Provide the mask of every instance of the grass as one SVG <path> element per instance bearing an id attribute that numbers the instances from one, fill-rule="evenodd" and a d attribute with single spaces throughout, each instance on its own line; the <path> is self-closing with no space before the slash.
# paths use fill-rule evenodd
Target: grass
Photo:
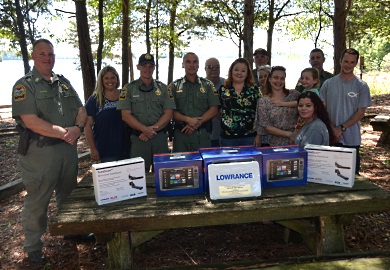
<path id="1" fill-rule="evenodd" d="M 388 83 L 390 80 L 390 73 L 381 72 L 377 71 L 369 71 L 371 72 L 364 73 L 363 76 L 363 81 L 367 82 L 368 86 L 369 85 L 371 96 L 375 95 L 390 94 L 390 84 Z"/>

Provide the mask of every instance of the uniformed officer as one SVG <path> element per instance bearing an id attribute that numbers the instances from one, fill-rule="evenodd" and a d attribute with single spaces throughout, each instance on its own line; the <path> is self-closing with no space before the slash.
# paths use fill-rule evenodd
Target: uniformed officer
<path id="1" fill-rule="evenodd" d="M 176 107 L 172 96 L 167 90 L 166 85 L 159 81 L 153 79 L 153 73 L 155 68 L 155 64 L 153 55 L 147 53 L 140 56 L 137 68 L 140 72 L 140 78 L 124 86 L 121 92 L 117 109 L 121 110 L 123 120 L 133 129 L 131 137 L 131 157 L 142 157 L 145 161 L 145 168 L 148 173 L 153 162 L 153 155 L 159 153 L 169 153 L 166 128 L 172 117 L 173 111 Z"/>
<path id="2" fill-rule="evenodd" d="M 168 86 L 168 90 L 172 92 L 177 108 L 173 114 L 175 125 L 173 148 L 173 152 L 178 152 L 195 151 L 202 147 L 207 147 L 211 146 L 210 134 L 212 125 L 211 120 L 217 113 L 220 102 L 212 82 L 206 79 L 197 76 L 199 65 L 199 57 L 194 53 L 190 52 L 184 55 L 182 66 L 185 70 L 185 76 L 173 82 Z"/>
<path id="3" fill-rule="evenodd" d="M 78 164 L 77 153 L 77 140 L 83 131 L 87 116 L 81 101 L 68 80 L 62 76 L 52 72 L 55 61 L 54 49 L 52 43 L 45 39 L 39 39 L 33 43 L 33 50 L 31 55 L 34 62 L 33 70 L 17 81 L 13 88 L 12 109 L 12 114 L 20 128 L 22 136 L 20 141 L 19 156 L 22 178 L 27 194 L 24 199 L 24 206 L 22 212 L 22 224 L 25 237 L 24 248 L 27 252 L 30 262 L 40 264 L 44 262 L 45 258 L 42 252 L 43 243 L 40 237 L 45 233 L 47 226 L 47 208 L 54 190 L 58 208 L 75 187 L 77 183 Z"/>

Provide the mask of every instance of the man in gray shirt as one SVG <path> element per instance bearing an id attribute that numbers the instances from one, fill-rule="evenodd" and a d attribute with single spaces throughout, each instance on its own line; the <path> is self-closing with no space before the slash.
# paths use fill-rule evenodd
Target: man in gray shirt
<path id="1" fill-rule="evenodd" d="M 353 148 L 357 149 L 356 170 L 357 175 L 360 169 L 360 163 L 359 148 L 361 143 L 360 122 L 364 115 L 367 107 L 372 105 L 369 88 L 367 84 L 354 75 L 354 69 L 357 65 L 359 57 L 359 52 L 353 48 L 345 50 L 342 54 L 340 61 L 341 69 L 338 75 L 325 81 L 321 88 L 320 95 L 321 99 L 325 102 L 329 116 L 333 125 L 333 132 L 339 142 L 334 146 L 339 146 Z"/>

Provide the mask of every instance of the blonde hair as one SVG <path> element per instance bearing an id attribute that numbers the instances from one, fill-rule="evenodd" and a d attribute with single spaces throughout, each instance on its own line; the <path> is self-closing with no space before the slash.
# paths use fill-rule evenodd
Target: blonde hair
<path id="1" fill-rule="evenodd" d="M 97 97 L 97 100 L 100 108 L 103 108 L 104 104 L 104 94 L 103 77 L 109 72 L 113 73 L 116 77 L 117 79 L 117 83 L 116 88 L 118 88 L 120 84 L 120 80 L 119 75 L 115 68 L 111 66 L 107 66 L 105 67 L 99 71 L 98 75 L 95 89 L 93 95 Z"/>

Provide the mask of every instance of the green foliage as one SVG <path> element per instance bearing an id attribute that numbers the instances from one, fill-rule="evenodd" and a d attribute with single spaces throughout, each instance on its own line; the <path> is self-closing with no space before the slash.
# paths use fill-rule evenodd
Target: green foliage
<path id="1" fill-rule="evenodd" d="M 383 72 L 385 72 L 390 73 L 390 53 L 388 53 L 383 59 L 383 61 L 382 61 L 380 70 Z"/>
<path id="2" fill-rule="evenodd" d="M 204 2 L 205 11 L 202 16 L 206 26 L 212 26 L 210 34 L 214 36 L 229 37 L 236 45 L 240 51 L 242 43 L 244 42 L 243 37 L 244 31 L 244 1 L 218 0 L 209 0 Z M 254 1 L 254 28 L 258 27 L 264 24 L 267 20 L 268 16 L 267 17 L 266 1 Z"/>
<path id="3" fill-rule="evenodd" d="M 365 67 L 364 69 L 368 71 L 373 70 L 380 70 L 383 59 L 390 51 L 390 44 L 387 37 L 376 37 L 371 34 L 366 34 L 356 45 L 355 47 L 359 52 L 361 56 L 364 56 L 364 63 Z"/>
<path id="4" fill-rule="evenodd" d="M 46 20 L 49 15 L 51 14 L 49 8 L 52 4 L 52 0 L 35 1 L 27 0 L 20 2 L 21 8 L 21 15 L 20 19 L 22 20 L 24 25 L 26 38 L 30 44 L 37 38 L 39 38 L 44 29 L 38 29 L 37 24 L 38 20 Z M 14 1 L 0 1 L 0 37 L 4 38 L 9 40 L 11 48 L 15 49 L 20 50 L 19 37 L 20 39 L 20 30 L 17 21 L 18 16 L 17 15 L 16 6 Z"/>

